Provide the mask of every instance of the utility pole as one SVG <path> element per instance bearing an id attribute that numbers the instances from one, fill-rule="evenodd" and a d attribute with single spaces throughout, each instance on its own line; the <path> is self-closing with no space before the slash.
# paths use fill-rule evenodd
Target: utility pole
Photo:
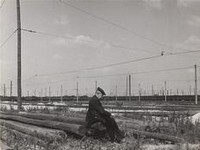
<path id="1" fill-rule="evenodd" d="M 154 88 L 152 83 L 152 97 L 154 94 Z"/>
<path id="2" fill-rule="evenodd" d="M 77 96 L 77 105 L 78 103 L 78 98 L 79 100 L 78 91 L 78 81 L 77 83 L 77 90 L 76 88 L 77 94 L 76 92 Z"/>
<path id="3" fill-rule="evenodd" d="M 131 101 L 131 75 L 129 73 L 129 101 Z"/>
<path id="4" fill-rule="evenodd" d="M 51 89 L 49 85 L 49 103 L 51 100 Z"/>
<path id="5" fill-rule="evenodd" d="M 165 82 L 165 102 L 167 101 L 167 97 L 166 84 L 166 80 Z"/>
<path id="6" fill-rule="evenodd" d="M 128 77 L 126 75 L 126 99 L 127 101 L 128 91 Z"/>
<path id="7" fill-rule="evenodd" d="M 4 94 L 3 94 L 5 98 L 6 94 L 6 85 L 4 83 Z"/>
<path id="8" fill-rule="evenodd" d="M 34 91 L 34 96 L 36 96 L 36 88 Z"/>
<path id="9" fill-rule="evenodd" d="M 139 85 L 139 103 L 141 100 L 141 91 L 140 82 Z"/>
<path id="10" fill-rule="evenodd" d="M 47 97 L 47 88 L 45 88 L 45 97 Z"/>
<path id="11" fill-rule="evenodd" d="M 22 90 L 21 83 L 21 68 L 22 70 L 21 65 L 21 25 L 20 10 L 20 0 L 16 0 L 17 14 L 17 89 L 18 99 L 17 97 L 18 101 L 18 111 L 22 110 L 21 109 L 22 104 L 21 97 Z"/>
<path id="12" fill-rule="evenodd" d="M 10 97 L 12 97 L 12 81 L 10 81 Z"/>
<path id="13" fill-rule="evenodd" d="M 116 88 L 116 102 L 117 100 L 117 94 L 118 96 L 117 91 L 118 93 L 117 88 L 117 84 L 115 88 Z"/>
<path id="14" fill-rule="evenodd" d="M 189 90 L 189 94 L 190 96 L 192 92 L 192 88 L 190 84 Z"/>
<path id="15" fill-rule="evenodd" d="M 41 88 L 41 103 L 43 100 L 43 88 Z"/>
<path id="16" fill-rule="evenodd" d="M 61 102 L 63 102 L 63 86 L 61 84 Z"/>
<path id="17" fill-rule="evenodd" d="M 95 92 L 97 89 L 97 81 L 95 81 Z"/>
<path id="18" fill-rule="evenodd" d="M 195 97 L 195 104 L 199 103 L 198 102 L 198 98 L 197 87 L 197 65 L 195 63 L 194 67 L 195 71 L 195 91 L 194 89 Z"/>

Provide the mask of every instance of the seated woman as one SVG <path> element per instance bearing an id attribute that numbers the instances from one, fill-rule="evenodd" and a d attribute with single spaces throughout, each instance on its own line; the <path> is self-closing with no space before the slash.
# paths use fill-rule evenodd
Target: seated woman
<path id="1" fill-rule="evenodd" d="M 98 87 L 95 93 L 95 94 L 89 102 L 89 106 L 88 111 L 86 117 L 87 126 L 86 124 L 87 129 L 94 129 L 94 126 L 96 126 L 100 125 L 103 133 L 103 129 L 101 125 L 99 124 L 101 124 L 105 127 L 106 131 L 106 132 L 109 136 L 110 141 L 114 142 L 120 142 L 124 137 L 119 129 L 117 124 L 114 119 L 111 115 L 111 113 L 105 110 L 102 105 L 100 101 L 101 100 L 102 100 L 104 95 L 106 95 L 104 91 L 104 90 L 99 87 Z M 101 130 L 100 131 L 101 133 Z"/>

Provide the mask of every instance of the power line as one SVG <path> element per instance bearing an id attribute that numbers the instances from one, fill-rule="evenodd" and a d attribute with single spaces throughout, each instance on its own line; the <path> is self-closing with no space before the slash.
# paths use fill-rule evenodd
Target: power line
<path id="1" fill-rule="evenodd" d="M 16 32 L 18 29 L 17 29 L 13 31 L 7 39 L 3 42 L 2 43 L 0 46 L 1 47 L 3 47 L 8 41 Z"/>
<path id="2" fill-rule="evenodd" d="M 121 29 L 125 31 L 133 34 L 138 37 L 142 38 L 146 40 L 156 44 L 159 45 L 163 46 L 167 47 L 165 46 L 169 47 L 169 46 L 154 40 L 150 38 L 148 38 L 133 31 L 124 27 L 113 22 L 102 17 L 100 17 L 89 12 L 83 9 L 73 5 L 65 1 L 61 0 L 59 0 L 59 2 L 64 3 L 64 4 L 77 10 L 94 18 L 102 21 L 109 24 Z"/>
<path id="3" fill-rule="evenodd" d="M 167 55 L 177 55 L 191 53 L 195 53 L 200 52 L 200 50 L 190 50 L 192 51 L 179 52 L 171 53 Z"/>
<path id="4" fill-rule="evenodd" d="M 78 78 L 97 78 L 101 77 L 114 76 L 122 76 L 130 74 L 134 75 L 135 74 L 143 74 L 148 73 L 163 72 L 170 71 L 183 70 L 192 68 L 194 66 L 188 66 L 190 67 L 186 67 L 172 68 L 166 69 L 156 70 L 148 71 L 138 72 L 126 73 L 116 74 L 104 75 L 94 76 L 80 77 Z"/>
<path id="5" fill-rule="evenodd" d="M 1 2 L 0 8 L 2 8 L 4 4 L 5 0 L 3 0 L 2 4 Z"/>
<path id="6" fill-rule="evenodd" d="M 44 74 L 36 75 L 39 76 L 50 76 L 59 74 L 63 74 L 74 73 L 84 71 L 88 71 L 100 69 L 110 67 L 121 65 L 127 64 L 130 63 L 142 61 L 156 58 L 163 56 L 161 55 L 156 55 L 154 56 L 153 56 L 142 58 L 132 60 L 128 61 L 121 62 L 119 63 L 115 63 L 101 66 L 93 67 L 91 67 L 83 69 L 75 70 L 64 72 L 56 73 Z"/>
<path id="7" fill-rule="evenodd" d="M 125 31 L 130 33 L 138 37 L 142 38 L 155 44 L 159 45 L 163 47 L 168 47 L 166 48 L 174 49 L 174 47 L 160 42 L 155 40 L 142 35 L 135 32 L 129 29 L 128 29 L 125 27 L 111 21 L 104 18 L 91 13 L 79 7 L 73 5 L 68 2 L 67 2 L 63 0 L 59 0 L 59 2 L 63 3 L 68 6 L 79 11 L 80 12 L 81 12 L 94 18 L 102 21 L 109 24 L 114 26 Z M 182 48 L 178 48 L 178 49 L 187 50 L 187 49 Z"/>
<path id="8" fill-rule="evenodd" d="M 162 52 L 161 50 L 161 55 L 158 55 L 144 58 L 136 59 L 128 61 L 121 62 L 119 63 L 115 63 L 107 65 L 95 67 L 92 67 L 79 70 L 74 70 L 65 72 L 53 73 L 49 74 L 45 74 L 37 75 L 38 76 L 47 76 L 52 75 L 63 74 L 74 73 L 87 70 L 92 70 L 104 68 L 109 67 L 121 65 L 134 62 L 141 61 L 154 58 L 163 56 L 164 55 L 168 56 L 171 55 L 178 55 L 188 53 L 200 52 L 200 50 L 195 50 L 191 51 L 179 52 L 174 53 L 164 54 L 163 50 Z M 25 29 L 21 29 L 21 30 L 32 33 L 37 33 L 50 36 L 59 37 L 70 39 L 75 39 L 71 37 L 61 36 L 55 34 L 42 32 L 33 30 Z M 129 48 L 117 45 L 111 45 L 118 48 L 124 48 L 129 49 Z M 83 41 L 91 42 L 92 41 L 82 40 Z"/>
<path id="9" fill-rule="evenodd" d="M 91 76 L 81 77 L 77 77 L 77 79 L 86 78 L 96 78 L 116 76 L 122 76 L 130 74 L 132 75 L 137 74 L 153 73 L 158 72 L 174 71 L 183 70 L 193 68 L 193 66 L 189 66 L 187 67 L 171 68 L 167 69 L 153 70 L 149 71 L 137 72 L 128 73 L 114 74 L 107 75 Z M 40 85 L 51 84 L 58 83 L 60 82 L 70 80 L 68 79 L 61 79 L 63 80 L 58 80 L 49 82 L 45 82 L 37 84 L 33 84 L 36 85 Z M 192 80 L 166 80 L 169 81 L 194 81 Z M 28 86 L 34 85 L 32 84 L 25 84 Z"/>
<path id="10" fill-rule="evenodd" d="M 20 30 L 32 33 L 36 33 L 49 36 L 57 37 L 65 39 L 76 39 L 72 37 L 61 36 L 56 34 L 43 32 L 39 31 L 32 30 L 28 29 L 24 29 L 24 28 Z M 200 52 L 200 50 L 189 50 L 191 51 L 177 52 L 173 53 L 171 52 L 164 55 L 180 55 L 182 54 L 193 53 Z M 111 47 L 116 48 L 130 50 L 138 51 L 133 48 L 123 46 L 119 45 L 111 44 L 109 43 Z M 151 53 L 150 51 L 140 48 L 136 48 L 139 49 L 141 51 L 149 53 Z M 85 40 L 81 40 L 79 41 L 88 42 L 93 42 L 91 41 Z M 164 52 L 165 51 L 160 51 L 163 56 L 164 54 Z M 187 49 L 182 49 L 185 50 Z"/>
<path id="11" fill-rule="evenodd" d="M 33 33 L 37 33 L 43 35 L 55 37 L 59 38 L 68 39 L 73 39 L 73 40 L 76 38 L 72 37 L 68 37 L 55 34 L 51 33 L 44 32 L 38 31 L 27 29 L 23 29 L 25 28 L 21 29 L 23 31 Z M 139 53 L 140 52 L 142 51 L 148 53 L 153 53 L 148 50 L 143 49 L 141 48 L 134 48 L 122 46 L 121 45 L 111 44 L 109 42 L 109 46 L 110 46 L 114 48 L 129 50 L 129 51 L 131 50 L 136 51 L 140 50 Z M 90 43 L 94 42 L 93 41 L 85 40 L 80 40 L 79 38 L 79 41 Z M 138 49 L 139 50 L 135 50 L 137 49 Z"/>

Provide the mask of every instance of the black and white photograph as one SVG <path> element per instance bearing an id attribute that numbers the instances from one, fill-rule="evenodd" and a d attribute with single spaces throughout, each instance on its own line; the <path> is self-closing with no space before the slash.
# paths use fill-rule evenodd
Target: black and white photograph
<path id="1" fill-rule="evenodd" d="M 0 150 L 200 150 L 200 0 L 0 0 Z"/>

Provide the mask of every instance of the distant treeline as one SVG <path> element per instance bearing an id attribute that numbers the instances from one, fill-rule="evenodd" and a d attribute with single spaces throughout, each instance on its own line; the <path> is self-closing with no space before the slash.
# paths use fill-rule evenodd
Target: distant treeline
<path id="1" fill-rule="evenodd" d="M 22 101 L 61 101 L 61 97 L 58 96 L 46 97 L 26 96 L 28 97 L 22 97 Z M 167 101 L 194 101 L 195 99 L 194 95 L 169 95 L 171 96 L 167 96 Z M 164 101 L 165 99 L 165 97 L 164 96 L 160 96 L 154 95 L 156 96 L 141 96 L 140 99 L 142 101 Z M 117 99 L 117 101 L 137 101 L 139 100 L 139 96 L 130 96 L 132 97 L 126 96 L 118 96 Z M 7 97 L 0 96 L 0 100 L 3 101 L 17 101 L 17 97 L 15 96 L 10 97 L 6 96 Z M 62 99 L 62 101 L 77 101 L 77 97 L 75 96 L 63 96 Z M 78 99 L 78 101 L 87 101 L 92 97 L 84 96 L 79 96 Z M 106 95 L 105 100 L 110 101 L 115 101 L 116 99 L 116 97 L 114 96 L 107 96 Z M 200 95 L 198 95 L 198 99 L 200 99 Z"/>

